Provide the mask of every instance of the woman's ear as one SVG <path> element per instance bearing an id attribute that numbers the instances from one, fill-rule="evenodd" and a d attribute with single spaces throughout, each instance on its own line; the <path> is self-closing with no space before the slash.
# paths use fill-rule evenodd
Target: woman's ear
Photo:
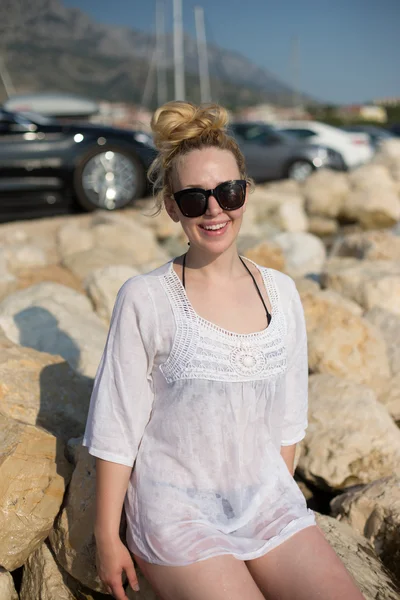
<path id="1" fill-rule="evenodd" d="M 165 197 L 164 202 L 165 208 L 168 214 L 172 220 L 176 223 L 180 221 L 178 211 L 179 210 L 174 199 L 170 197 Z"/>

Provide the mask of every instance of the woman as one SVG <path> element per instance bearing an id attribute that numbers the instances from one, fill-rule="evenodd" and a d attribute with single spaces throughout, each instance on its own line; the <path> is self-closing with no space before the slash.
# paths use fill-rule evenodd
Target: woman
<path id="1" fill-rule="evenodd" d="M 293 478 L 295 446 L 304 436 L 307 423 L 307 342 L 302 307 L 293 280 L 280 272 L 260 267 L 238 255 L 236 243 L 249 194 L 244 160 L 234 140 L 226 134 L 227 113 L 219 106 L 197 107 L 185 102 L 170 102 L 156 111 L 151 125 L 159 152 L 152 169 L 169 217 L 180 223 L 191 244 L 187 253 L 150 273 L 133 278 L 122 286 L 116 301 L 106 348 L 96 377 L 84 442 L 97 460 L 97 510 L 95 530 L 99 576 L 117 600 L 126 599 L 121 580 L 123 570 L 134 590 L 138 584 L 129 552 L 118 536 L 124 497 L 127 522 L 127 543 L 145 577 L 163 600 L 260 600 L 264 598 L 287 600 L 339 599 L 358 600 L 363 597 L 316 525 L 315 520 Z"/>

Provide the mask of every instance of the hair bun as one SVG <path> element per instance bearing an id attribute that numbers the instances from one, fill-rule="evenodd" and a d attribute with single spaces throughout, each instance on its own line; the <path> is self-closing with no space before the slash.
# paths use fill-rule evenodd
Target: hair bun
<path id="1" fill-rule="evenodd" d="M 228 122 L 228 114 L 226 110 L 217 104 L 212 104 L 197 106 L 189 102 L 173 101 L 165 104 L 156 110 L 152 119 L 151 126 L 154 136 L 155 145 L 160 149 L 172 148 L 187 140 L 200 137 L 213 131 L 217 132 L 225 129 Z"/>

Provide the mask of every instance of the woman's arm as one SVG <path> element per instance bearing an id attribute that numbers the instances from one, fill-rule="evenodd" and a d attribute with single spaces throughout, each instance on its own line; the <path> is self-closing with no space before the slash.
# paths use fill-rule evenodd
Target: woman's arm
<path id="1" fill-rule="evenodd" d="M 280 453 L 284 460 L 289 471 L 292 476 L 294 475 L 295 467 L 294 465 L 295 461 L 296 448 L 296 444 L 291 444 L 293 445 L 281 446 L 281 448 Z"/>

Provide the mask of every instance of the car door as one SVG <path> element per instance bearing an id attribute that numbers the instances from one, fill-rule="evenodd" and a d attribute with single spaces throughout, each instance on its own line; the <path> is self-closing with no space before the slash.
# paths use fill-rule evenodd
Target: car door
<path id="1" fill-rule="evenodd" d="M 237 130 L 237 138 L 241 149 L 245 158 L 249 176 L 258 181 L 278 178 L 282 176 L 283 169 L 283 165 L 286 160 L 287 150 L 277 134 L 272 129 L 266 126 L 255 124 L 248 124 Z"/>

